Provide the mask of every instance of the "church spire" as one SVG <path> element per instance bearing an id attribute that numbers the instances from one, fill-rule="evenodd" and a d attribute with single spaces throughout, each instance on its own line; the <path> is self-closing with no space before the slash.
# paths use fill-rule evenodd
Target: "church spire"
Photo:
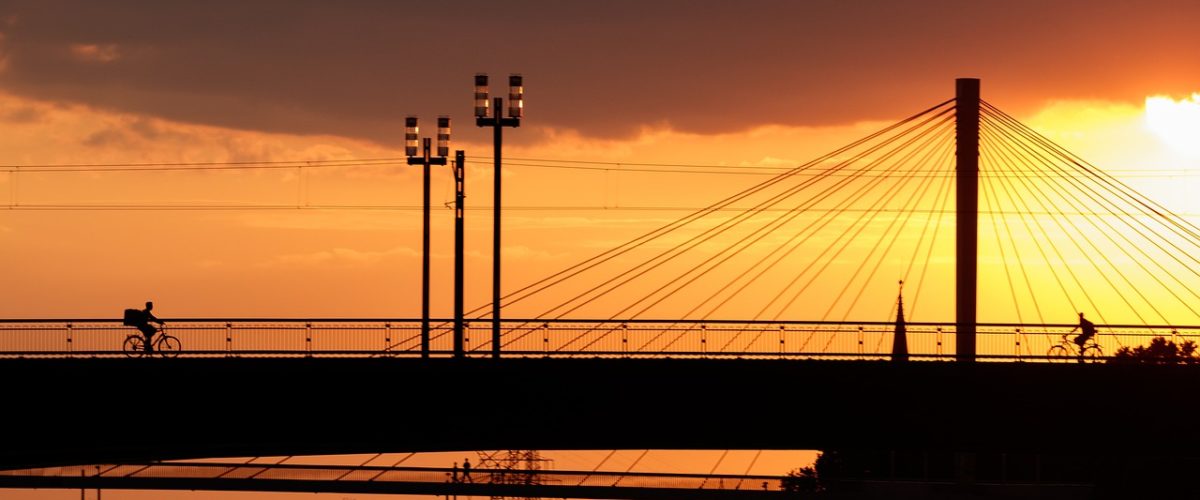
<path id="1" fill-rule="evenodd" d="M 908 360 L 908 354 L 905 322 L 903 308 L 903 281 L 899 281 L 899 292 L 897 305 L 897 312 L 893 342 L 892 353 L 892 360 L 896 362 L 903 362 Z"/>

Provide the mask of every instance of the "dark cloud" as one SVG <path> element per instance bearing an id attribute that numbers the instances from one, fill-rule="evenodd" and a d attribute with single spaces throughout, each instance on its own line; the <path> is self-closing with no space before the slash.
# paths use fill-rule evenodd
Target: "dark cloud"
<path id="1" fill-rule="evenodd" d="M 983 77 L 985 99 L 1019 112 L 1055 98 L 1139 99 L 1146 93 L 1199 91 L 1200 2 L 1059 1 L 921 2 L 820 0 L 804 1 L 605 1 L 309 2 L 264 0 L 253 2 L 18 2 L 7 7 L 2 50 L 8 66 L 0 76 L 0 88 L 20 95 L 86 104 L 190 122 L 264 131 L 341 134 L 393 144 L 401 137 L 402 116 L 452 114 L 458 135 L 484 136 L 471 125 L 471 76 L 478 70 L 494 75 L 493 91 L 506 91 L 506 72 L 519 71 L 527 76 L 527 125 L 571 128 L 593 136 L 623 136 L 645 125 L 668 124 L 681 130 L 705 133 L 732 131 L 760 124 L 820 125 L 899 116 L 952 96 L 955 76 Z M 111 55 L 101 64 L 79 58 L 80 46 L 94 46 Z"/>
<path id="2" fill-rule="evenodd" d="M 45 118 L 45 113 L 38 109 L 32 106 L 14 106 L 8 107 L 4 106 L 0 106 L 0 121 L 17 124 L 29 124 L 39 122 Z"/>

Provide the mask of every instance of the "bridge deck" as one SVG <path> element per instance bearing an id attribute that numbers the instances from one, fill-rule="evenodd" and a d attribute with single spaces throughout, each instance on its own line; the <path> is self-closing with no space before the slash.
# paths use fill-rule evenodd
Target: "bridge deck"
<path id="1" fill-rule="evenodd" d="M 1153 422 L 1190 422 L 1197 414 L 1200 366 L 1139 366 L 1095 364 L 803 361 L 668 359 L 246 359 L 83 359 L 11 359 L 0 362 L 0 375 L 6 382 L 6 413 L 0 467 L 14 467 L 228 456 L 270 456 L 489 449 L 868 449 L 987 450 L 1070 453 L 1117 452 L 1192 455 L 1200 443 L 1200 434 L 1173 433 L 1171 439 L 1137 439 Z"/>

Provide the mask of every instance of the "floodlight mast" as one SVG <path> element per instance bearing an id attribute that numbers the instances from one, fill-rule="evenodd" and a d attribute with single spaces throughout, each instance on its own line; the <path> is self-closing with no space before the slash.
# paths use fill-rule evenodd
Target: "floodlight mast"
<path id="1" fill-rule="evenodd" d="M 488 75 L 481 73 L 475 75 L 475 114 L 477 127 L 493 127 L 494 151 L 493 235 L 492 324 L 492 356 L 499 359 L 501 350 L 501 222 L 502 205 L 501 201 L 502 173 L 502 127 L 519 127 L 524 114 L 524 96 L 523 77 L 519 74 L 512 74 L 509 78 L 509 100 L 508 117 L 501 117 L 501 110 L 504 109 L 502 96 L 494 98 L 494 107 L 489 108 Z"/>
<path id="2" fill-rule="evenodd" d="M 423 165 L 423 227 L 422 294 L 421 347 L 421 356 L 427 359 L 430 355 L 429 297 L 430 291 L 430 165 L 446 165 L 450 139 L 450 118 L 445 116 L 438 117 L 437 151 L 438 155 L 432 156 L 432 141 L 428 137 L 422 140 L 421 155 L 416 154 L 419 133 L 418 117 L 406 117 L 405 148 L 408 165 Z"/>

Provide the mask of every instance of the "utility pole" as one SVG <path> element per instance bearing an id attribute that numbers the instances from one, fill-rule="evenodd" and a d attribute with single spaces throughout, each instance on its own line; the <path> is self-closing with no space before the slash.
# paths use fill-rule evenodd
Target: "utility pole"
<path id="1" fill-rule="evenodd" d="M 501 349 L 501 221 L 502 135 L 503 127 L 519 127 L 523 113 L 523 77 L 517 73 L 509 76 L 509 105 L 507 118 L 502 117 L 503 98 L 497 97 L 494 101 L 494 111 L 489 114 L 488 88 L 488 75 L 479 73 L 475 77 L 475 113 L 477 127 L 493 127 L 494 150 L 493 241 L 492 313 L 492 358 L 499 358 Z"/>
<path id="2" fill-rule="evenodd" d="M 956 80 L 956 174 L 957 181 L 956 232 L 956 359 L 961 362 L 974 362 L 976 357 L 977 286 L 978 208 L 979 132 L 980 108 L 980 80 L 972 78 L 961 78 Z"/>

